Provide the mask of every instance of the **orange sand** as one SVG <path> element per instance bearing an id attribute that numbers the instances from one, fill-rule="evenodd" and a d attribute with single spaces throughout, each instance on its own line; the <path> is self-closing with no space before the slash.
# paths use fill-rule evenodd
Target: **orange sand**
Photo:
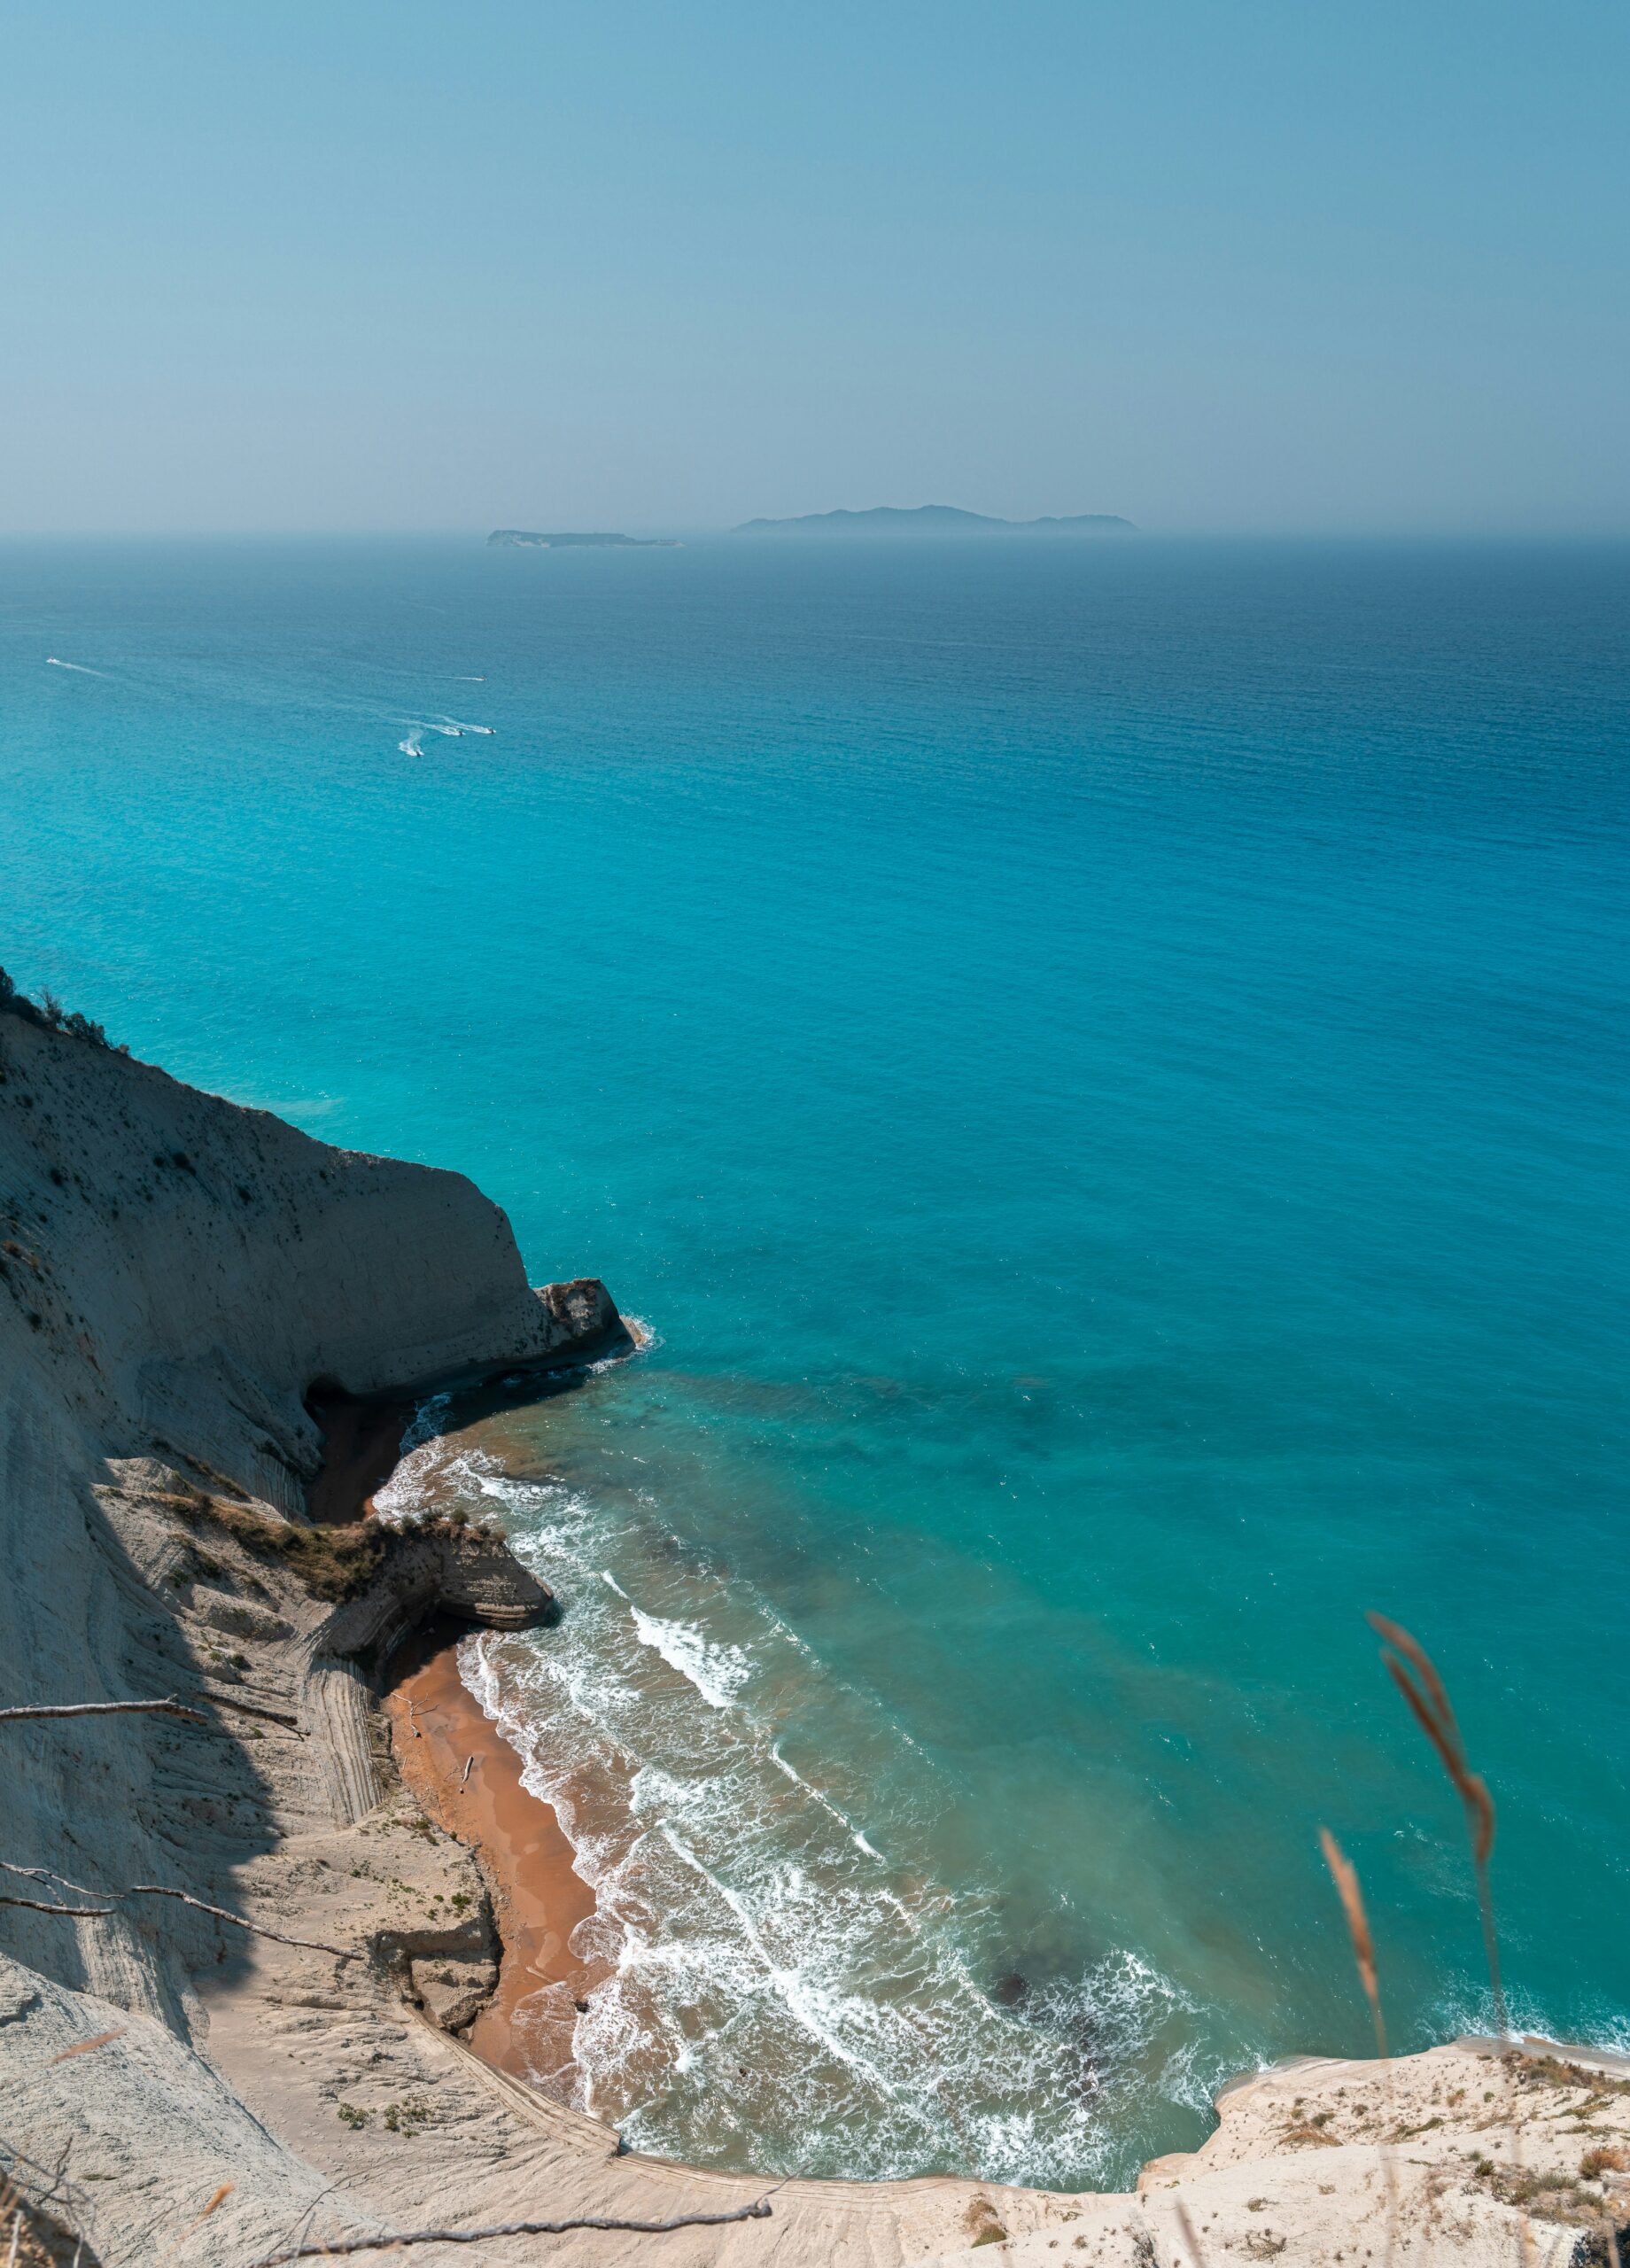
<path id="1" fill-rule="evenodd" d="M 483 1712 L 459 1676 L 454 1649 L 470 1626 L 439 1618 L 405 1648 L 386 1708 L 392 1724 L 393 1753 L 405 1782 L 430 1817 L 476 1852 L 492 1892 L 503 1950 L 498 1989 L 467 2035 L 472 2048 L 492 2064 L 563 2095 L 570 2091 L 571 2027 L 579 2002 L 606 1969 L 578 1961 L 567 1945 L 572 1929 L 594 1911 L 594 1892 L 573 1868 L 573 1852 L 551 1807 L 521 1786 L 522 1760 Z"/>

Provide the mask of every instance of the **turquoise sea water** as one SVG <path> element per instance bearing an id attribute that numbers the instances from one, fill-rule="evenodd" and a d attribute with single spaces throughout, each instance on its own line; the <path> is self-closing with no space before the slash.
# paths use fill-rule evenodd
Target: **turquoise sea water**
<path id="1" fill-rule="evenodd" d="M 1363 2050 L 1368 2027 L 1314 1834 L 1327 1821 L 1362 1869 L 1394 2039 L 1415 2047 L 1489 2016 L 1455 1806 L 1378 1668 L 1362 1609 L 1394 1613 L 1434 1649 L 1501 1808 L 1494 1888 L 1518 2018 L 1600 2040 L 1630 2035 L 1626 1894 L 1626 826 L 1630 551 L 1126 544 L 505 555 L 451 542 L 0 548 L 0 959 L 178 1073 L 343 1142 L 462 1168 L 508 1208 L 535 1277 L 597 1271 L 656 1334 L 649 1351 L 530 1412 L 449 1411 L 402 1486 L 496 1506 L 564 1601 L 558 1633 L 470 1647 L 466 1666 L 563 1809 L 603 1901 L 599 1945 L 617 1968 L 577 2028 L 586 2095 L 639 2144 L 724 2162 L 871 2173 L 971 2163 L 991 2176 L 1099 2184 L 1202 2133 L 1207 2091 L 1230 2071 L 1292 2050 Z"/>

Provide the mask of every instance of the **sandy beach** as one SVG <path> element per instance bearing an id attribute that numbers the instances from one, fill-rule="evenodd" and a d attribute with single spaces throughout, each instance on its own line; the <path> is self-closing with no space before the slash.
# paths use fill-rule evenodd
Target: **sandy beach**
<path id="1" fill-rule="evenodd" d="M 406 1783 L 431 1819 L 475 1851 L 493 1897 L 504 1950 L 497 1991 L 470 2029 L 469 2044 L 492 2064 L 565 2098 L 572 2085 L 571 2038 L 578 2007 L 604 1969 L 579 1961 L 569 1948 L 571 1930 L 595 1910 L 592 1890 L 573 1869 L 573 1851 L 552 1808 L 522 1786 L 522 1761 L 461 1682 L 456 1649 L 470 1626 L 443 1618 L 426 1627 L 404 1651 L 386 1705 L 395 1757 Z"/>

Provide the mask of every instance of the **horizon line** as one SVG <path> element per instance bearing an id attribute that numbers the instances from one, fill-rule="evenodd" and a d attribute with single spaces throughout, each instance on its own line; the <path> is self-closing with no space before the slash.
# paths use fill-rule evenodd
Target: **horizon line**
<path id="1" fill-rule="evenodd" d="M 1144 540 L 1188 541 L 1287 541 L 1508 542 L 1512 541 L 1630 542 L 1630 522 L 1621 527 L 1547 527 L 1515 524 L 1495 526 L 1312 526 L 1292 524 L 1259 527 L 1156 525 L 1137 522 L 1128 531 Z M 485 543 L 493 525 L 475 522 L 403 526 L 353 524 L 342 526 L 210 525 L 119 527 L 0 527 L 0 542 L 247 540 L 251 541 L 439 540 Z M 630 523 L 615 532 L 722 540 L 752 523 Z M 782 516 L 788 520 L 825 516 L 814 513 Z M 1015 532 L 1025 532 L 1026 522 L 1014 522 Z M 925 534 L 925 541 L 948 540 Z"/>

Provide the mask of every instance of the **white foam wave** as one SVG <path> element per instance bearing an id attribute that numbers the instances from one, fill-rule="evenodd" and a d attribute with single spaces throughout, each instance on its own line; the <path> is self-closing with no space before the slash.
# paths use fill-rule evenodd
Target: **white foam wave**
<path id="1" fill-rule="evenodd" d="M 747 1901 L 705 1864 L 670 1827 L 664 1826 L 664 1837 L 681 1860 L 701 1876 L 736 1917 L 749 1949 L 762 1965 L 767 1981 L 799 2028 L 882 2094 L 893 2097 L 898 2091 L 887 2074 L 864 2056 L 846 2037 L 842 2016 L 860 2014 L 864 2024 L 873 2013 L 869 2006 L 824 1992 L 808 1968 L 780 1961 L 761 1934 Z"/>
<path id="2" fill-rule="evenodd" d="M 667 1620 L 649 1615 L 631 1604 L 631 1615 L 641 1643 L 655 1650 L 669 1666 L 688 1681 L 713 1709 L 725 1710 L 734 1705 L 734 1695 L 751 1675 L 751 1666 L 745 1653 L 736 1646 L 712 1644 L 697 1627 L 679 1620 Z"/>
<path id="3" fill-rule="evenodd" d="M 779 1616 L 771 1610 L 765 1609 L 765 1618 L 773 1633 L 783 1640 L 806 1658 L 812 1661 L 815 1658 L 812 1649 Z"/>
<path id="4" fill-rule="evenodd" d="M 432 1443 L 444 1433 L 446 1418 L 452 1407 L 453 1396 L 449 1392 L 431 1394 L 419 1403 L 403 1435 L 401 1446 L 404 1453 Z"/>
<path id="5" fill-rule="evenodd" d="M 772 1743 L 769 1751 L 772 1760 L 783 1774 L 842 1826 L 855 1845 L 865 1855 L 881 1863 L 881 1857 L 850 1818 L 821 1790 L 805 1779 L 781 1755 L 778 1745 Z"/>
<path id="6" fill-rule="evenodd" d="M 949 1891 L 934 1876 L 935 1821 L 954 1798 L 900 1727 L 839 1680 L 748 1585 L 721 1582 L 675 1534 L 661 1487 L 602 1490 L 508 1472 L 477 1429 L 437 1440 L 446 1410 L 426 1403 L 415 1416 L 406 1465 L 418 1501 L 497 1509 L 519 1555 L 563 1602 L 560 1625 L 541 1634 L 481 1633 L 460 1649 L 465 1682 L 522 1758 L 524 1785 L 555 1807 L 597 1909 L 573 1934 L 573 1952 L 607 1965 L 573 2032 L 574 2078 L 561 2072 L 558 2037 L 539 2035 L 538 2078 L 617 2124 L 633 2147 L 716 2163 L 881 2179 L 958 2166 L 995 2179 L 1107 2186 L 1149 2149 L 1114 2139 L 1106 2114 L 1146 2121 L 1166 2104 L 1199 2105 L 1222 2076 L 1196 2048 L 1192 2004 L 1148 1962 L 1128 1952 L 1028 1991 L 1011 2007 L 989 1987 L 1015 1962 L 998 1891 Z M 788 1762 L 782 1742 L 835 1723 L 850 1728 L 808 1774 Z M 856 1816 L 863 1803 L 889 1819 L 890 1855 L 879 1852 Z"/>
<path id="7" fill-rule="evenodd" d="M 397 1524 L 431 1509 L 432 1499 L 442 1490 L 450 1463 L 442 1448 L 442 1438 L 452 1401 L 450 1394 L 431 1395 L 418 1405 L 403 1433 L 397 1466 L 385 1484 L 374 1494 L 375 1515 Z"/>
<path id="8" fill-rule="evenodd" d="M 55 656 L 46 656 L 44 664 L 76 673 L 87 674 L 105 678 L 110 674 L 104 671 Z"/>
<path id="9" fill-rule="evenodd" d="M 442 712 L 440 721 L 432 728 L 443 731 L 453 736 L 461 736 L 466 733 L 486 736 L 495 736 L 495 727 L 456 719 Z"/>

